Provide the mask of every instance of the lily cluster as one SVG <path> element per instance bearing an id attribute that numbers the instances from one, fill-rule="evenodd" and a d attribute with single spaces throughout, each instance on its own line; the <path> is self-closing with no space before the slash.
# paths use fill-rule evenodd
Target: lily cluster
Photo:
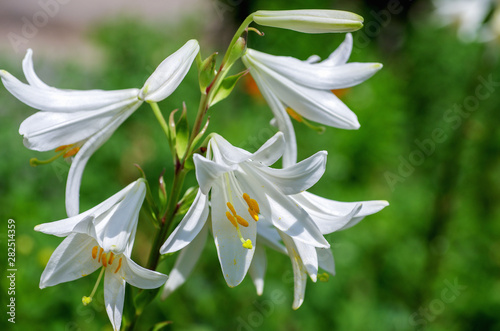
<path id="1" fill-rule="evenodd" d="M 24 120 L 19 129 L 27 148 L 38 151 L 56 151 L 55 156 L 45 161 L 31 159 L 31 165 L 45 164 L 61 157 L 71 162 L 66 188 L 66 211 L 69 218 L 36 226 L 34 230 L 66 238 L 55 250 L 41 276 L 40 289 L 74 280 L 100 270 L 96 285 L 89 296 L 84 296 L 82 302 L 86 305 L 91 302 L 100 281 L 104 276 L 104 296 L 107 313 L 115 331 L 121 328 L 126 283 L 142 289 L 154 289 L 165 283 L 162 298 L 166 297 L 185 282 L 200 257 L 210 231 L 213 236 L 223 276 L 230 287 L 238 286 L 249 272 L 259 295 L 263 293 L 267 262 L 266 249 L 273 249 L 289 256 L 293 267 L 295 283 L 293 309 L 299 308 L 304 300 L 307 278 L 317 282 L 320 268 L 333 275 L 335 271 L 333 256 L 325 235 L 349 228 L 388 205 L 386 201 L 340 202 L 323 198 L 307 192 L 324 175 L 328 151 L 321 151 L 297 163 L 297 146 L 292 119 L 314 128 L 310 121 L 327 126 L 345 129 L 358 129 L 360 125 L 356 116 L 331 90 L 352 87 L 368 79 L 383 67 L 378 63 L 347 63 L 354 43 L 350 32 L 362 28 L 362 17 L 352 13 L 330 10 L 298 10 L 294 11 L 258 11 L 250 15 L 237 32 L 227 51 L 219 70 L 215 70 L 215 54 L 202 61 L 198 42 L 192 39 L 162 62 L 141 88 L 112 91 L 95 90 L 83 91 L 58 89 L 47 85 L 37 76 L 33 68 L 32 51 L 28 50 L 22 65 L 27 84 L 3 70 L 0 75 L 5 88 L 21 101 L 40 111 Z M 167 137 L 176 164 L 170 201 L 160 192 L 161 207 L 157 208 L 145 179 L 139 179 L 97 206 L 81 213 L 79 209 L 80 185 L 85 166 L 93 154 L 143 102 L 150 103 Z M 200 145 L 207 126 L 201 129 L 202 120 L 211 106 L 227 97 L 240 77 L 247 72 L 251 74 L 272 111 L 278 132 L 253 153 L 234 146 L 219 134 L 213 133 Z M 252 21 L 263 26 L 283 28 L 305 33 L 347 33 L 344 42 L 322 62 L 316 54 L 303 61 L 295 58 L 267 54 L 247 47 L 246 36 Z M 185 110 L 176 125 L 174 110 L 167 125 L 157 104 L 173 93 L 186 75 L 196 58 L 202 95 L 198 114 L 191 133 L 177 134 L 187 128 Z M 146 197 L 158 229 L 146 269 L 133 262 L 131 257 L 140 210 Z M 169 227 L 189 199 L 178 199 L 183 180 L 192 159 L 198 186 L 177 227 L 168 235 Z M 169 277 L 156 271 L 159 255 L 172 253 L 180 251 Z M 240 58 L 248 70 L 234 76 L 225 77 L 232 65 Z M 282 168 L 272 167 L 281 157 Z"/>

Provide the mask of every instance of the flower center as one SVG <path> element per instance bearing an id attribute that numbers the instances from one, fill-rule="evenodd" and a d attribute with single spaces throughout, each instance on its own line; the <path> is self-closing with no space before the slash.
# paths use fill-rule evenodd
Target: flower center
<path id="1" fill-rule="evenodd" d="M 227 206 L 230 211 L 226 211 L 226 216 L 228 219 L 236 229 L 239 237 L 242 243 L 243 248 L 252 249 L 253 247 L 252 243 L 250 239 L 244 239 L 241 233 L 239 226 L 240 225 L 244 227 L 248 227 L 249 223 L 244 218 L 237 214 L 235 209 L 231 202 L 227 202 Z M 256 200 L 250 198 L 250 197 L 247 193 L 243 193 L 243 198 L 249 207 L 248 210 L 249 213 L 254 220 L 254 221 L 258 221 L 259 217 L 258 215 L 260 211 L 259 205 Z"/>
<path id="2" fill-rule="evenodd" d="M 80 148 L 80 146 L 75 146 L 78 144 L 73 144 L 69 145 L 64 145 L 59 147 L 55 149 L 56 155 L 49 159 L 45 160 L 40 160 L 36 158 L 34 158 L 30 159 L 30 165 L 36 167 L 34 166 L 42 165 L 50 163 L 54 161 L 60 157 L 66 158 L 71 157 L 75 155 L 79 152 Z"/>
<path id="3" fill-rule="evenodd" d="M 91 251 L 91 255 L 93 259 L 102 264 L 102 268 L 96 283 L 89 297 L 85 296 L 82 299 L 82 304 L 87 305 L 91 302 L 99 284 L 105 269 L 105 268 L 110 267 L 114 263 L 116 255 L 112 252 L 107 252 L 109 253 L 104 252 L 104 249 L 98 246 L 94 246 Z M 121 269 L 122 265 L 122 256 L 118 260 L 116 268 L 113 272 L 116 273 Z"/>

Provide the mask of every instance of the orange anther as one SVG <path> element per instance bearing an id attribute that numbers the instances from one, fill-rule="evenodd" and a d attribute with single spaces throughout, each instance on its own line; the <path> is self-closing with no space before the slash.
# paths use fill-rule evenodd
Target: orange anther
<path id="1" fill-rule="evenodd" d="M 77 154 L 80 149 L 80 147 L 76 147 L 70 150 L 62 156 L 65 158 L 73 156 Z"/>
<path id="2" fill-rule="evenodd" d="M 236 218 L 239 224 L 245 227 L 248 227 L 249 225 L 249 223 L 244 219 L 240 216 L 238 215 L 236 215 Z"/>
<path id="3" fill-rule="evenodd" d="M 235 217 L 228 211 L 226 211 L 226 215 L 228 219 L 233 225 L 233 226 L 237 227 L 237 223 Z"/>
<path id="4" fill-rule="evenodd" d="M 94 260 L 97 256 L 98 246 L 94 246 L 92 249 L 92 256 Z"/>
<path id="5" fill-rule="evenodd" d="M 122 258 L 119 259 L 119 260 L 117 269 L 113 272 L 116 273 L 120 270 L 120 269 L 122 265 Z"/>

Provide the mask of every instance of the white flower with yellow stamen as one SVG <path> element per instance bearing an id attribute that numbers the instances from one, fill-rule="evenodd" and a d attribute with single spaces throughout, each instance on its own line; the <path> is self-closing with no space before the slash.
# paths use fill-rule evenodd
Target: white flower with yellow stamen
<path id="1" fill-rule="evenodd" d="M 92 90 L 84 91 L 56 89 L 47 85 L 40 80 L 33 69 L 32 53 L 29 49 L 23 62 L 23 68 L 28 84 L 23 83 L 4 70 L 0 70 L 0 76 L 5 87 L 17 98 L 28 105 L 40 111 L 26 119 L 21 125 L 19 131 L 24 138 L 24 143 L 27 148 L 38 151 L 47 151 L 54 150 L 59 153 L 53 158 L 47 161 L 34 161 L 34 164 L 46 163 L 58 157 L 74 157 L 68 176 L 66 191 L 66 205 L 68 216 L 73 216 L 79 213 L 79 191 L 82 174 L 88 159 L 143 102 L 157 102 L 166 98 L 176 89 L 188 71 L 199 50 L 199 46 L 197 40 L 190 40 L 184 46 L 164 60 L 146 82 L 141 90 L 136 88 L 114 91 Z"/>
<path id="2" fill-rule="evenodd" d="M 318 63 L 319 57 L 313 56 L 306 61 L 302 61 L 292 57 L 276 56 L 260 52 L 252 49 L 248 49 L 242 59 L 269 105 L 275 117 L 277 127 L 284 133 L 287 147 L 283 159 L 288 164 L 296 163 L 297 151 L 295 133 L 289 116 L 299 121 L 306 119 L 325 125 L 345 129 L 358 129 L 360 125 L 356 116 L 331 90 L 351 87 L 361 83 L 369 78 L 383 67 L 378 63 L 346 63 L 352 51 L 352 34 L 347 34 L 344 42 L 324 61 Z"/>
<path id="3" fill-rule="evenodd" d="M 166 275 L 146 269 L 138 265 L 130 259 L 136 231 L 138 215 L 144 199 L 146 190 L 144 180 L 139 179 L 97 206 L 79 215 L 58 221 L 39 225 L 35 227 L 35 231 L 66 237 L 53 253 L 41 277 L 40 288 L 51 286 L 81 278 L 101 268 L 96 284 L 90 295 L 82 298 L 84 306 L 90 303 L 103 276 L 104 276 L 104 299 L 107 313 L 115 331 L 120 329 L 125 292 L 125 281 L 138 288 L 149 289 L 156 288 L 162 285 L 167 279 Z"/>
<path id="4" fill-rule="evenodd" d="M 317 182 L 324 172 L 326 164 L 326 152 L 320 152 L 301 162 L 286 169 L 268 168 L 282 156 L 284 147 L 283 133 L 278 133 L 253 154 L 233 146 L 218 134 L 209 141 L 206 158 L 199 155 L 194 155 L 196 174 L 200 189 L 190 209 L 184 218 L 159 251 L 163 254 L 177 251 L 188 245 L 202 229 L 208 217 L 210 203 L 213 234 L 224 277 L 229 286 L 236 286 L 241 282 L 247 272 L 254 255 L 259 215 L 263 215 L 278 229 L 298 240 L 316 247 L 330 247 L 306 212 L 295 203 L 288 195 L 295 194 L 307 189 Z"/>

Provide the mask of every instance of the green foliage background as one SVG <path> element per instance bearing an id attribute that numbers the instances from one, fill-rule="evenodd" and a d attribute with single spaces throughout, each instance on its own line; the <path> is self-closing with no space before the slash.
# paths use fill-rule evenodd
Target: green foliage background
<path id="1" fill-rule="evenodd" d="M 382 8 L 370 7 L 359 1 L 315 1 L 307 2 L 307 7 L 347 9 L 363 15 L 366 22 L 378 22 L 379 30 L 362 30 L 354 34 L 355 45 L 350 61 L 384 63 L 383 70 L 366 82 L 347 91 L 342 99 L 358 115 L 361 127 L 357 132 L 328 128 L 321 136 L 295 121 L 300 160 L 322 149 L 329 151 L 327 172 L 311 192 L 340 201 L 389 200 L 390 206 L 351 229 L 328 235 L 336 261 L 337 274 L 326 282 L 308 283 L 305 302 L 299 310 L 292 311 L 293 285 L 290 258 L 271 251 L 263 296 L 258 297 L 249 278 L 234 290 L 227 287 L 221 274 L 213 241 L 208 242 L 202 258 L 187 283 L 164 302 L 155 301 L 141 318 L 138 330 L 148 330 L 154 322 L 169 320 L 175 322 L 166 329 L 182 330 L 500 330 L 500 254 L 499 225 L 500 169 L 499 93 L 496 89 L 471 112 L 458 113 L 455 109 L 474 96 L 482 78 L 500 81 L 500 68 L 495 45 L 460 44 L 452 28 L 436 28 L 429 23 L 430 4 L 419 1 L 412 11 L 390 16 L 390 22 L 382 23 L 375 18 Z M 33 225 L 64 218 L 64 187 L 69 165 L 62 160 L 36 168 L 28 166 L 30 157 L 49 158 L 51 153 L 39 153 L 27 150 L 17 132 L 19 125 L 33 111 L 0 88 L 0 179 L 1 251 L 6 252 L 6 220 L 12 218 L 16 221 L 17 259 L 16 299 L 17 307 L 17 325 L 7 324 L 5 315 L 0 323 L 16 330 L 112 330 L 103 306 L 102 289 L 90 306 L 81 306 L 81 297 L 90 293 L 97 275 L 42 290 L 38 288 L 39 277 L 51 253 L 62 239 L 34 232 Z M 71 62 L 62 63 L 35 57 L 35 64 L 41 78 L 53 86 L 78 89 L 111 89 L 140 87 L 156 65 L 190 38 L 200 39 L 204 57 L 216 50 L 222 53 L 228 41 L 210 39 L 193 18 L 180 27 L 152 26 L 126 18 L 95 28 L 91 37 L 107 56 L 98 72 L 89 72 Z M 157 178 L 165 167 L 168 187 L 172 168 L 168 147 L 150 109 L 144 104 L 92 158 L 85 171 L 81 191 L 81 210 L 89 209 L 140 176 L 133 164 L 142 165 L 156 193 Z M 249 94 L 242 82 L 230 97 L 210 110 L 210 131 L 220 133 L 235 145 L 254 150 L 274 133 L 270 126 L 271 112 L 263 101 Z M 294 56 L 303 59 L 313 54 L 327 57 L 343 40 L 343 35 L 309 35 L 269 28 L 260 28 L 266 37 L 250 36 L 249 46 L 273 54 Z M 199 98 L 196 70 L 193 66 L 180 88 L 160 105 L 165 114 L 186 102 L 191 119 L 195 114 Z M 224 12 L 227 25 L 244 10 L 304 8 L 300 1 L 253 1 Z M 153 228 L 146 217 L 142 217 L 133 257 L 144 266 L 150 247 Z M 20 60 L 5 57 L 0 66 L 18 77 L 22 76 Z M 1 277 L 2 308 L 7 302 L 7 278 Z M 168 274 L 176 258 L 170 256 L 159 269 Z M 444 138 L 429 145 L 435 130 L 440 130 Z M 449 283 L 461 285 L 458 291 L 449 290 Z M 193 172 L 185 188 L 195 185 Z M 6 253 L 1 253 L 0 262 L 5 265 Z"/>

